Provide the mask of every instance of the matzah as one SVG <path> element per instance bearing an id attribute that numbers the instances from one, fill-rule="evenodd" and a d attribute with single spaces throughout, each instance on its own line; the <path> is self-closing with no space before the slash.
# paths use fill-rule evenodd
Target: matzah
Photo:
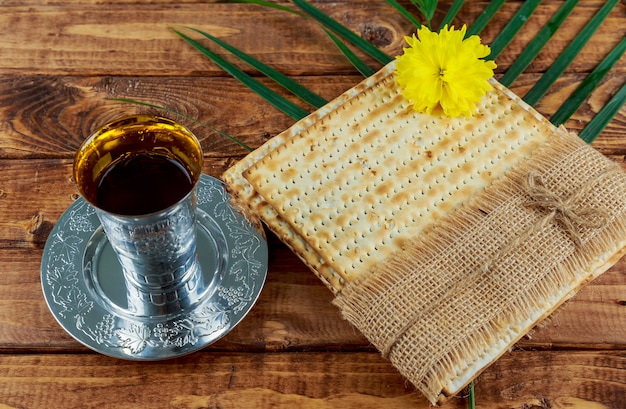
<path id="1" fill-rule="evenodd" d="M 365 240 L 370 253 L 379 259 L 399 248 L 403 240 L 416 234 L 479 189 L 485 186 L 549 136 L 552 125 L 507 89 L 494 82 L 496 89 L 483 100 L 480 112 L 469 119 L 438 117 L 413 112 L 402 98 L 394 82 L 393 73 L 395 67 L 392 62 L 385 68 L 270 140 L 227 171 L 223 177 L 239 199 L 263 217 L 269 227 L 293 249 L 333 292 L 339 291 L 345 283 L 363 272 L 363 268 L 352 268 L 352 263 L 339 264 L 328 259 L 334 256 L 320 250 L 320 246 L 345 250 L 336 242 L 325 242 L 324 238 L 312 236 L 306 240 L 293 220 L 289 221 L 267 201 L 273 201 L 245 180 L 260 171 L 271 172 L 276 166 L 261 167 L 261 161 L 266 163 L 283 153 L 282 164 L 294 178 L 290 181 L 278 171 L 274 176 L 287 180 L 283 188 L 297 194 L 305 177 L 302 173 L 307 161 L 321 155 L 319 148 L 328 145 L 327 150 L 343 136 L 354 146 L 364 144 L 353 158 L 343 157 L 338 149 L 333 157 L 334 165 L 351 167 L 323 181 L 332 195 L 352 195 L 353 203 L 330 197 L 323 204 L 348 214 L 365 204 L 371 209 L 360 208 L 359 213 L 369 212 L 358 221 L 363 225 L 375 219 L 378 237 L 372 236 L 369 223 Z M 407 197 L 411 205 L 417 203 L 419 208 L 403 205 L 403 214 L 386 215 L 376 210 L 376 204 L 388 212 L 396 210 L 374 195 L 397 182 L 405 187 L 396 186 L 394 201 Z M 349 171 L 356 172 L 361 180 L 371 181 L 369 188 L 378 180 L 373 192 L 367 192 L 359 181 L 347 181 L 353 190 L 336 192 L 337 183 Z M 400 153 L 408 156 L 407 165 L 402 165 L 404 182 L 384 167 Z M 353 254 L 366 249 L 355 245 L 339 257 L 340 262 L 352 257 L 357 265 L 375 263 L 375 259 L 359 260 Z M 290 156 L 284 148 L 295 140 L 301 145 L 294 147 L 303 160 L 296 164 L 283 158 Z M 332 175 L 321 168 L 306 175 L 307 182 Z M 312 202 L 312 196 L 295 197 L 301 208 Z M 344 241 L 359 228 L 353 224 L 348 234 L 341 235 Z M 366 156 L 370 154 L 385 158 L 377 163 Z M 325 226 L 317 236 L 327 235 L 332 226 Z M 311 219 L 301 227 L 312 229 Z M 346 204 L 350 204 L 350 210 L 338 209 Z M 379 246 L 385 234 L 386 245 Z M 378 137 L 385 130 L 391 135 Z M 399 231 L 408 223 L 412 228 Z M 358 196 L 367 196 L 367 203 Z M 472 132 L 481 135 L 473 139 Z M 328 170 L 332 164 L 324 163 Z M 312 151 L 317 143 L 318 151 Z M 422 180 L 423 175 L 431 180 Z M 274 197 L 274 201 L 285 198 Z M 369 166 L 369 172 L 362 173 Z"/>
<path id="2" fill-rule="evenodd" d="M 336 295 L 336 305 L 433 404 L 461 388 L 582 285 L 601 273 L 621 256 L 626 240 L 626 179 L 622 170 L 563 129 L 557 128 L 504 87 L 492 80 L 493 89 L 484 97 L 473 116 L 456 118 L 414 112 L 398 91 L 393 63 L 276 137 L 227 171 L 224 177 L 237 198 L 249 206 L 301 258 Z M 601 228 L 583 226 L 581 219 L 565 229 L 560 225 L 576 217 L 546 218 L 544 208 L 526 210 L 525 178 L 536 175 L 554 197 L 547 196 L 575 215 L 578 207 L 602 208 Z M 574 197 L 579 190 L 588 196 Z M 579 187 L 575 175 L 582 175 Z"/>

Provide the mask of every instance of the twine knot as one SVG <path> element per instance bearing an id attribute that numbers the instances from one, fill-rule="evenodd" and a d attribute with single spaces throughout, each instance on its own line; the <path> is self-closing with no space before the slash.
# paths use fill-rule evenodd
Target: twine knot
<path id="1" fill-rule="evenodd" d="M 607 214 L 600 210 L 588 207 L 582 207 L 576 203 L 580 200 L 580 197 L 587 192 L 587 185 L 580 189 L 576 193 L 565 199 L 549 189 L 545 186 L 540 176 L 532 173 L 528 175 L 526 183 L 526 189 L 531 198 L 526 204 L 527 206 L 546 211 L 549 213 L 541 224 L 547 223 L 555 219 L 562 227 L 576 245 L 580 247 L 583 243 L 577 226 L 589 228 L 599 228 L 607 224 Z"/>

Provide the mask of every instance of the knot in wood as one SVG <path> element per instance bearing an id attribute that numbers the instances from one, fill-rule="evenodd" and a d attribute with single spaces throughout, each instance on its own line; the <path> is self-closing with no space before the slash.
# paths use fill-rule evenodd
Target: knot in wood
<path id="1" fill-rule="evenodd" d="M 378 25 L 374 25 L 366 24 L 363 28 L 361 34 L 362 38 L 369 42 L 378 47 L 384 47 L 388 46 L 393 43 L 394 39 L 394 34 L 392 30 L 387 27 L 382 26 Z"/>

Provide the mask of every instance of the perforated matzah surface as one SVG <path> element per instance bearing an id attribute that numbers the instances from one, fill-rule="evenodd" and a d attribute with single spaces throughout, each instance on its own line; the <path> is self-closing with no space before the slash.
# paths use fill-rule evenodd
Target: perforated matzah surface
<path id="1" fill-rule="evenodd" d="M 281 144 L 251 166 L 244 174 L 255 190 L 298 235 L 335 271 L 347 282 L 370 270 L 374 265 L 402 247 L 403 243 L 482 189 L 531 152 L 550 134 L 550 128 L 498 87 L 487 95 L 472 118 L 461 117 L 452 119 L 416 113 L 411 110 L 399 92 L 391 72 L 386 72 L 375 84 L 350 98 L 341 105 Z"/>

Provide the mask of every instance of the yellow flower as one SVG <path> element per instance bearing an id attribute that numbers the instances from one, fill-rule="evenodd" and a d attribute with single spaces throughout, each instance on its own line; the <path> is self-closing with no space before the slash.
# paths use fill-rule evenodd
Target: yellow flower
<path id="1" fill-rule="evenodd" d="M 424 26 L 418 30 L 417 36 L 404 37 L 411 48 L 404 48 L 404 54 L 396 58 L 396 79 L 405 97 L 413 106 L 416 111 L 430 113 L 439 105 L 443 110 L 444 114 L 453 117 L 463 114 L 468 117 L 474 112 L 476 103 L 492 88 L 488 81 L 497 65 L 492 61 L 487 61 L 480 59 L 490 55 L 490 48 L 480 43 L 480 38 L 474 34 L 465 40 L 466 26 L 464 25 L 461 30 L 454 30 L 454 25 L 449 29 L 447 25 L 438 33 L 434 33 Z"/>

